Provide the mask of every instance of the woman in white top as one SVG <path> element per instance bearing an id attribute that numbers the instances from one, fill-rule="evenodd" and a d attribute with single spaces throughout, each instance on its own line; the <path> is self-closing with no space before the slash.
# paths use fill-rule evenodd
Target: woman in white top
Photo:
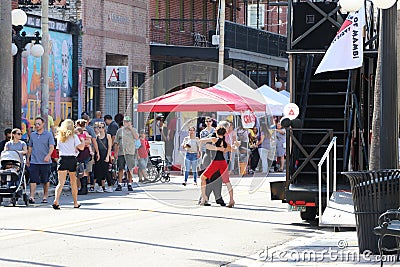
<path id="1" fill-rule="evenodd" d="M 187 181 L 188 179 L 190 168 L 192 169 L 194 181 L 194 184 L 197 185 L 197 162 L 199 157 L 200 159 L 200 150 L 199 139 L 195 134 L 195 127 L 190 127 L 189 130 L 189 136 L 185 137 L 183 141 L 182 146 L 186 151 L 185 162 L 185 179 L 182 185 L 186 186 Z"/>
<path id="2" fill-rule="evenodd" d="M 83 150 L 85 145 L 85 140 L 80 140 L 76 134 L 74 134 L 74 123 L 71 119 L 67 119 L 62 122 L 61 126 L 58 131 L 57 141 L 57 148 L 59 151 L 60 158 L 59 158 L 57 167 L 58 173 L 58 184 L 55 191 L 55 198 L 54 202 L 52 206 L 55 209 L 60 209 L 59 202 L 60 195 L 63 187 L 65 183 L 67 174 L 69 172 L 71 189 L 74 203 L 74 208 L 79 208 L 81 205 L 77 201 L 77 192 L 78 194 L 76 175 L 76 167 L 77 163 L 76 156 L 78 150 Z"/>

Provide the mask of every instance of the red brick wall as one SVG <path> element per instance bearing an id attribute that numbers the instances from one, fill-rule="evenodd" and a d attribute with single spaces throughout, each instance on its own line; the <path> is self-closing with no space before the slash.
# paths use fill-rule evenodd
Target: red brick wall
<path id="1" fill-rule="evenodd" d="M 184 19 L 216 19 L 216 15 L 214 12 L 215 6 L 219 5 L 217 0 L 214 4 L 214 2 L 210 2 L 209 0 L 183 0 L 184 10 Z M 151 19 L 155 19 L 157 12 L 157 2 L 158 4 L 158 9 L 159 19 L 171 18 L 180 19 L 180 6 L 181 0 L 150 0 L 150 15 Z M 236 1 L 236 6 L 240 5 L 238 4 L 239 0 L 226 0 L 226 19 L 231 21 L 232 17 L 232 12 L 236 12 L 237 17 L 239 14 L 238 10 L 233 11 L 233 6 L 232 1 Z M 169 3 L 169 14 L 166 12 L 168 3 Z"/>
<path id="2" fill-rule="evenodd" d="M 287 7 L 285 6 L 269 6 L 266 4 L 259 4 L 265 6 L 265 13 L 264 18 L 265 16 L 264 26 L 265 24 L 264 30 L 285 35 L 287 34 Z M 237 22 L 241 24 L 245 24 L 245 7 L 243 3 L 239 4 L 241 10 L 238 13 L 238 17 Z M 280 20 L 281 22 L 278 21 Z"/>
<path id="3" fill-rule="evenodd" d="M 148 1 L 144 0 L 93 0 L 89 1 L 82 1 L 82 14 L 83 32 L 82 57 L 83 73 L 85 73 L 85 68 L 100 68 L 102 72 L 100 84 L 100 102 L 101 110 L 105 109 L 105 78 L 106 54 L 124 55 L 128 58 L 129 72 L 141 72 L 146 73 L 146 78 L 149 77 L 150 52 L 149 39 L 149 8 Z M 119 112 L 124 112 L 129 101 L 124 99 L 119 102 Z M 120 97 L 131 97 L 130 88 L 128 92 L 120 91 Z M 149 93 L 146 89 L 145 94 L 145 99 L 149 99 Z"/>

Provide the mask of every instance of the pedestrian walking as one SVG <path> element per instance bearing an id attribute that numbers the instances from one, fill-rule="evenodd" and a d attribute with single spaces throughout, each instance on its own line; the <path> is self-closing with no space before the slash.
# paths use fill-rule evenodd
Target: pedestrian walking
<path id="1" fill-rule="evenodd" d="M 81 206 L 77 200 L 78 192 L 76 172 L 77 160 L 76 158 L 78 150 L 83 150 L 85 147 L 85 138 L 83 137 L 79 138 L 74 132 L 74 122 L 69 119 L 65 119 L 58 130 L 57 137 L 57 148 L 59 152 L 59 158 L 57 167 L 58 177 L 58 183 L 56 187 L 55 194 L 55 198 L 52 207 L 57 210 L 60 209 L 59 200 L 61 193 L 63 187 L 65 183 L 67 174 L 69 173 L 71 190 L 74 204 L 74 208 L 78 208 Z"/>
<path id="2" fill-rule="evenodd" d="M 114 143 L 115 137 L 117 132 L 119 128 L 118 124 L 113 120 L 111 115 L 105 115 L 104 118 L 104 122 L 106 123 L 107 127 L 107 134 L 110 134 L 112 139 L 112 144 Z"/>
<path id="3" fill-rule="evenodd" d="M 198 160 L 200 157 L 200 148 L 199 139 L 196 135 L 196 128 L 194 127 L 190 127 L 189 130 L 189 136 L 185 137 L 182 143 L 182 147 L 186 150 L 185 161 L 185 170 L 184 181 L 182 185 L 186 186 L 188 180 L 190 169 L 192 170 L 194 181 L 194 185 L 197 185 L 197 166 Z"/>
<path id="4" fill-rule="evenodd" d="M 5 139 L 1 141 L 0 142 L 0 154 L 3 151 L 6 143 L 11 140 L 12 136 L 11 131 L 12 133 L 12 129 L 8 128 L 4 130 L 4 137 Z"/>
<path id="5" fill-rule="evenodd" d="M 51 168 L 51 156 L 54 149 L 55 142 L 52 133 L 44 129 L 44 119 L 41 117 L 36 117 L 34 123 L 35 131 L 31 133 L 31 137 L 28 144 L 28 150 L 26 162 L 26 166 L 29 167 L 30 173 L 30 196 L 29 203 L 33 204 L 35 202 L 34 198 L 37 184 L 43 183 L 43 188 L 44 192 L 43 194 L 42 203 L 47 203 L 49 184 L 49 176 Z"/>
<path id="6" fill-rule="evenodd" d="M 124 126 L 118 129 L 114 143 L 115 143 L 115 154 L 117 157 L 117 165 L 119 170 L 118 175 L 118 183 L 116 191 L 122 191 L 122 179 L 125 169 L 126 165 L 128 169 L 128 191 L 133 191 L 132 184 L 132 178 L 133 170 L 135 166 L 135 155 L 136 151 L 135 142 L 139 137 L 136 129 L 132 125 L 131 116 L 125 116 L 123 120 L 123 124 Z"/>
<path id="7" fill-rule="evenodd" d="M 249 147 L 251 151 L 250 158 L 250 168 L 249 172 L 250 174 L 254 174 L 256 171 L 260 158 L 259 152 L 258 147 L 259 149 L 260 134 L 259 134 L 257 126 L 254 126 L 249 133 Z"/>
<path id="8" fill-rule="evenodd" d="M 93 126 L 88 125 L 90 118 L 87 114 L 88 113 L 83 113 L 82 115 L 82 119 L 76 121 L 76 126 L 82 127 L 83 129 L 89 133 L 90 137 L 91 145 L 93 149 L 91 150 L 95 153 L 94 154 L 91 159 L 86 166 L 85 171 L 85 176 L 89 177 L 90 181 L 90 187 L 89 192 L 95 192 L 94 188 L 95 182 L 93 168 L 96 159 L 97 161 L 98 159 L 100 154 L 99 153 L 98 145 L 96 140 L 97 136 L 95 129 L 96 126 L 91 127 Z"/>
<path id="9" fill-rule="evenodd" d="M 77 159 L 78 165 L 82 165 L 83 163 L 83 172 L 82 174 L 78 173 L 77 176 L 78 191 L 78 195 L 86 195 L 88 192 L 87 186 L 88 184 L 88 178 L 92 168 L 88 169 L 88 166 L 94 156 L 94 153 L 92 149 L 91 142 L 91 137 L 87 131 L 83 128 L 79 126 L 75 128 L 75 132 L 80 140 L 85 140 L 85 145 L 83 150 L 79 150 L 78 152 Z"/>
<path id="10" fill-rule="evenodd" d="M 111 136 L 108 134 L 106 134 L 105 127 L 105 122 L 96 122 L 95 125 L 99 131 L 96 140 L 99 151 L 99 157 L 96 159 L 94 167 L 94 173 L 96 181 L 99 186 L 96 192 L 113 192 L 112 186 L 113 186 L 108 175 L 109 165 L 112 161 L 111 156 L 111 151 L 112 145 Z M 105 188 L 105 182 L 107 179 L 108 186 L 109 187 Z"/>
<path id="11" fill-rule="evenodd" d="M 17 151 L 22 155 L 26 155 L 27 153 L 27 146 L 25 142 L 20 140 L 22 135 L 20 128 L 14 128 L 11 132 L 12 136 L 12 140 L 8 141 L 5 145 L 4 150 L 8 150 Z"/>
<path id="12" fill-rule="evenodd" d="M 89 125 L 93 127 L 97 122 L 104 122 L 103 118 L 102 117 L 102 112 L 100 111 L 96 111 L 95 113 L 95 117 L 90 121 Z"/>
<path id="13" fill-rule="evenodd" d="M 140 140 L 141 144 L 139 148 L 137 149 L 138 163 L 138 174 L 139 182 L 144 182 L 148 181 L 147 176 L 147 171 L 148 157 L 150 149 L 150 146 L 148 141 L 146 138 L 146 132 L 144 129 L 140 131 Z"/>
<path id="14" fill-rule="evenodd" d="M 276 136 L 276 150 L 277 162 L 279 163 L 279 167 L 278 172 L 283 172 L 284 168 L 286 149 L 286 132 L 284 128 L 282 127 L 280 122 L 277 123 Z"/>

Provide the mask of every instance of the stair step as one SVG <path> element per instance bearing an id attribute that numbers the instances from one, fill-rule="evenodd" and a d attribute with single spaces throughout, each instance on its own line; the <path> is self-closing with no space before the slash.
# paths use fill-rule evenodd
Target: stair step
<path id="1" fill-rule="evenodd" d="M 303 148 L 312 148 L 316 147 L 315 143 L 314 145 L 310 145 L 304 144 L 303 145 L 302 144 Z M 337 149 L 340 149 L 344 147 L 344 145 L 338 145 L 337 143 Z M 321 148 L 326 148 L 329 146 L 327 145 L 322 145 Z"/>
<path id="2" fill-rule="evenodd" d="M 346 95 L 346 92 L 314 92 L 310 91 L 309 93 L 309 97 L 311 95 L 330 95 L 334 96 L 341 95 Z"/>
<path id="3" fill-rule="evenodd" d="M 338 78 L 339 79 L 311 79 L 311 82 L 314 83 L 325 83 L 330 82 L 328 83 L 339 82 L 346 82 L 347 84 L 348 80 L 343 78 L 342 79 Z"/>
<path id="4" fill-rule="evenodd" d="M 344 119 L 342 118 L 305 118 L 305 121 L 330 121 L 335 122 L 344 121 Z"/>
<path id="5" fill-rule="evenodd" d="M 345 105 L 307 105 L 307 109 L 314 108 L 320 108 L 324 109 L 337 108 L 344 109 L 345 107 Z"/>
<path id="6" fill-rule="evenodd" d="M 301 157 L 297 159 L 300 161 L 304 161 L 307 159 L 305 157 Z M 315 162 L 315 161 L 319 162 L 321 158 L 312 158 L 313 161 Z M 337 157 L 337 159 L 336 157 L 337 161 L 343 161 L 343 158 Z"/>

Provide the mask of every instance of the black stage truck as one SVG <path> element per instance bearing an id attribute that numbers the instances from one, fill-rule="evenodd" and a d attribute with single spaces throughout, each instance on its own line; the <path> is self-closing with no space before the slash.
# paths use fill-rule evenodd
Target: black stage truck
<path id="1" fill-rule="evenodd" d="M 333 137 L 337 137 L 337 190 L 350 190 L 349 180 L 340 172 L 351 170 L 365 170 L 368 165 L 368 148 L 371 126 L 374 82 L 377 57 L 375 31 L 373 22 L 367 22 L 365 34 L 364 61 L 362 68 L 350 70 L 327 72 L 315 75 L 315 71 L 334 37 L 348 15 L 342 14 L 336 2 L 288 1 L 288 8 L 288 41 L 287 53 L 289 64 L 287 75 L 287 81 L 291 96 L 291 101 L 299 106 L 300 113 L 297 119 L 290 121 L 287 128 L 286 163 L 286 182 L 271 182 L 271 198 L 288 203 L 290 210 L 299 211 L 303 220 L 311 220 L 316 218 L 318 207 L 318 170 L 317 166 Z M 326 192 L 327 188 L 325 183 L 322 189 L 322 206 L 326 207 Z M 326 169 L 323 169 L 322 180 L 326 183 Z M 334 172 L 332 167 L 329 172 Z"/>

